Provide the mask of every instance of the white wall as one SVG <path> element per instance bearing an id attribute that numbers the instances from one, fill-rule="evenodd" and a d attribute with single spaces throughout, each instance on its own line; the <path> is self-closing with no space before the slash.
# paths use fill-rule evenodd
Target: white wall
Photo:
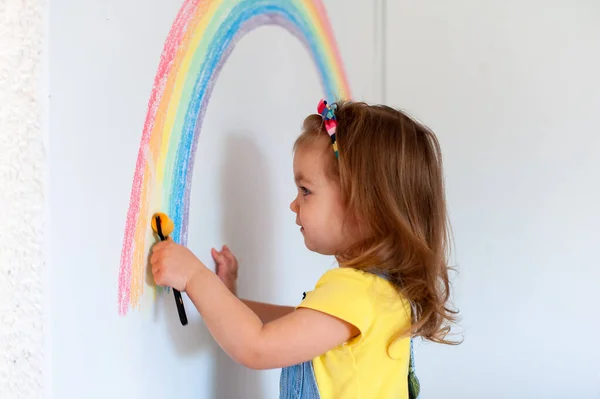
<path id="1" fill-rule="evenodd" d="M 439 135 L 445 158 L 448 200 L 455 238 L 454 262 L 459 272 L 455 279 L 455 301 L 463 316 L 459 330 L 466 339 L 461 346 L 445 348 L 429 344 L 416 347 L 416 360 L 425 398 L 600 398 L 600 346 L 597 337 L 600 326 L 600 263 L 597 252 L 600 247 L 600 120 L 600 3 L 596 1 L 478 1 L 428 2 L 408 0 L 388 3 L 387 44 L 387 100 L 425 121 Z"/>

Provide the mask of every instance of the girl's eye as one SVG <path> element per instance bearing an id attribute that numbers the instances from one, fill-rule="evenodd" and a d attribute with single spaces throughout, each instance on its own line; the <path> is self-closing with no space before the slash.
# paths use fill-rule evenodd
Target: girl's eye
<path id="1" fill-rule="evenodd" d="M 299 187 L 303 195 L 305 196 L 309 194 L 310 194 L 310 192 L 306 187 L 302 186 L 300 187 Z"/>

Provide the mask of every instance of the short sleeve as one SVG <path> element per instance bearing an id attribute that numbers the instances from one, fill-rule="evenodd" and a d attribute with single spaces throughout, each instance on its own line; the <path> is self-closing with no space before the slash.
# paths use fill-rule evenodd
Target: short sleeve
<path id="1" fill-rule="evenodd" d="M 325 273 L 318 281 L 313 291 L 306 292 L 306 297 L 297 307 L 310 308 L 334 316 L 351 324 L 360 330 L 361 334 L 365 333 L 371 324 L 373 316 L 373 309 L 372 296 L 369 291 L 373 281 L 366 273 L 355 269 L 338 267 Z"/>

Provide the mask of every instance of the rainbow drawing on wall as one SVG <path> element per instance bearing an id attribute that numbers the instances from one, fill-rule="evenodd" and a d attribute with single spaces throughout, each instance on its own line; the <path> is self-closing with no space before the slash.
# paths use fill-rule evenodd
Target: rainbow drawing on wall
<path id="1" fill-rule="evenodd" d="M 349 85 L 326 12 L 322 0 L 185 0 L 175 19 L 165 43 L 149 101 L 136 164 L 125 228 L 118 280 L 118 314 L 125 315 L 129 309 L 139 307 L 143 291 L 149 247 L 154 241 L 149 224 L 152 213 L 162 211 L 168 213 L 175 223 L 175 230 L 172 235 L 173 240 L 186 245 L 188 214 L 193 165 L 197 141 L 213 87 L 224 64 L 238 41 L 246 34 L 259 26 L 276 25 L 282 27 L 303 42 L 314 62 L 320 77 L 326 99 L 350 98 Z M 315 105 L 319 98 L 316 94 Z"/>

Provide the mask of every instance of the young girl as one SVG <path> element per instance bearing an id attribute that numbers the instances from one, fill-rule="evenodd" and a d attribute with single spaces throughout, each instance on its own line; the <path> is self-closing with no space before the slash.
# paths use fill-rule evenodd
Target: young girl
<path id="1" fill-rule="evenodd" d="M 306 117 L 302 133 L 295 143 L 293 166 L 298 193 L 291 206 L 308 250 L 335 256 L 340 266 L 325 273 L 297 307 L 278 306 L 238 299 L 236 295 L 237 260 L 228 248 L 212 252 L 218 269 L 216 275 L 186 248 L 171 241 L 155 244 L 151 258 L 152 271 L 157 284 L 171 287 L 187 293 L 216 341 L 231 358 L 244 366 L 255 369 L 283 368 L 280 383 L 280 398 L 397 398 L 418 397 L 418 383 L 412 371 L 411 338 L 417 336 L 439 343 L 452 343 L 446 338 L 456 313 L 448 307 L 449 287 L 446 253 L 447 239 L 447 220 L 440 148 L 433 133 L 401 112 L 386 106 L 370 106 L 364 103 L 340 102 L 331 106 L 321 100 L 317 114 Z"/>

